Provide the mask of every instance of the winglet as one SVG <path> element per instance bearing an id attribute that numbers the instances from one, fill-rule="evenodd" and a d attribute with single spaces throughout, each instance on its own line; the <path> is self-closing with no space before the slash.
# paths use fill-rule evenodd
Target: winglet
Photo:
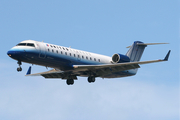
<path id="1" fill-rule="evenodd" d="M 27 75 L 31 74 L 31 66 L 30 66 L 26 74 Z"/>
<path id="2" fill-rule="evenodd" d="M 169 51 L 166 56 L 165 55 L 164 61 L 168 61 L 168 60 L 171 50 L 169 50 Z"/>

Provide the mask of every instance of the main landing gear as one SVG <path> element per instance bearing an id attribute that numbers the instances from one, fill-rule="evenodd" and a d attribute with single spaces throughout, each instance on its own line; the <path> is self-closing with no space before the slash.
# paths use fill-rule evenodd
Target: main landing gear
<path id="1" fill-rule="evenodd" d="M 17 63 L 19 66 L 17 69 L 18 72 L 22 71 L 21 65 L 22 65 L 21 61 L 18 61 Z"/>
<path id="2" fill-rule="evenodd" d="M 74 80 L 72 79 L 67 79 L 66 83 L 68 84 L 66 85 L 73 85 L 74 84 Z"/>
<path id="3" fill-rule="evenodd" d="M 89 76 L 88 79 L 89 84 L 90 83 L 95 82 L 95 77 L 93 76 Z"/>
<path id="4" fill-rule="evenodd" d="M 73 85 L 74 83 L 74 79 L 67 79 L 66 81 L 67 85 Z M 88 82 L 91 83 L 95 82 L 95 77 L 93 76 L 89 76 L 88 78 Z"/>

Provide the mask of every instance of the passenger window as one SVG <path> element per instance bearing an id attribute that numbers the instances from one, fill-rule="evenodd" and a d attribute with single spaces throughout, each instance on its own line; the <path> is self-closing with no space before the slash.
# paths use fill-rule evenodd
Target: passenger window
<path id="1" fill-rule="evenodd" d="M 58 53 L 58 50 L 55 51 Z"/>
<path id="2" fill-rule="evenodd" d="M 65 55 L 67 55 L 67 52 L 65 52 Z"/>
<path id="3" fill-rule="evenodd" d="M 94 58 L 94 61 L 96 61 L 96 58 Z"/>
<path id="4" fill-rule="evenodd" d="M 84 56 L 82 56 L 82 59 L 84 59 Z"/>
<path id="5" fill-rule="evenodd" d="M 88 59 L 87 55 L 86 58 L 87 59 Z"/>
<path id="6" fill-rule="evenodd" d="M 62 50 L 61 53 L 62 54 L 63 54 Z"/>
<path id="7" fill-rule="evenodd" d="M 48 48 L 48 53 L 50 51 Z"/>
<path id="8" fill-rule="evenodd" d="M 100 62 L 100 59 L 97 60 Z"/>
<path id="9" fill-rule="evenodd" d="M 54 50 L 51 51 L 54 52 Z"/>
<path id="10" fill-rule="evenodd" d="M 71 57 L 71 52 L 70 55 Z"/>
<path id="11" fill-rule="evenodd" d="M 91 56 L 90 59 L 91 60 L 92 60 Z"/>
<path id="12" fill-rule="evenodd" d="M 75 53 L 74 56 L 75 57 L 76 57 Z"/>

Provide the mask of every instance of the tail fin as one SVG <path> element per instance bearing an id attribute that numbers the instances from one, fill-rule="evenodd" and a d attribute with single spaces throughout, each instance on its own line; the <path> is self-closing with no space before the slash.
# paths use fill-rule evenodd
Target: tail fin
<path id="1" fill-rule="evenodd" d="M 140 59 L 142 55 L 144 50 L 147 45 L 137 45 L 139 44 L 143 44 L 143 42 L 139 41 L 135 41 L 132 46 L 129 46 L 130 48 L 126 54 L 126 56 L 128 56 L 129 57 L 131 62 L 140 61 Z"/>
<path id="2" fill-rule="evenodd" d="M 167 43 L 144 43 L 140 41 L 135 41 L 132 46 L 128 46 L 127 48 L 130 48 L 126 54 L 126 56 L 128 56 L 129 57 L 131 62 L 141 61 L 140 60 L 146 46 L 149 45 L 165 44 L 169 44 Z"/>

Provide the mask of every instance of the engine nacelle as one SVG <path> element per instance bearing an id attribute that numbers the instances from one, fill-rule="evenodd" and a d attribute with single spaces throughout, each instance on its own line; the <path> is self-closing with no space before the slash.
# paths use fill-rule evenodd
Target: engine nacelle
<path id="1" fill-rule="evenodd" d="M 119 63 L 130 62 L 130 58 L 128 56 L 120 54 L 114 54 L 112 57 L 112 61 L 115 63 Z"/>

